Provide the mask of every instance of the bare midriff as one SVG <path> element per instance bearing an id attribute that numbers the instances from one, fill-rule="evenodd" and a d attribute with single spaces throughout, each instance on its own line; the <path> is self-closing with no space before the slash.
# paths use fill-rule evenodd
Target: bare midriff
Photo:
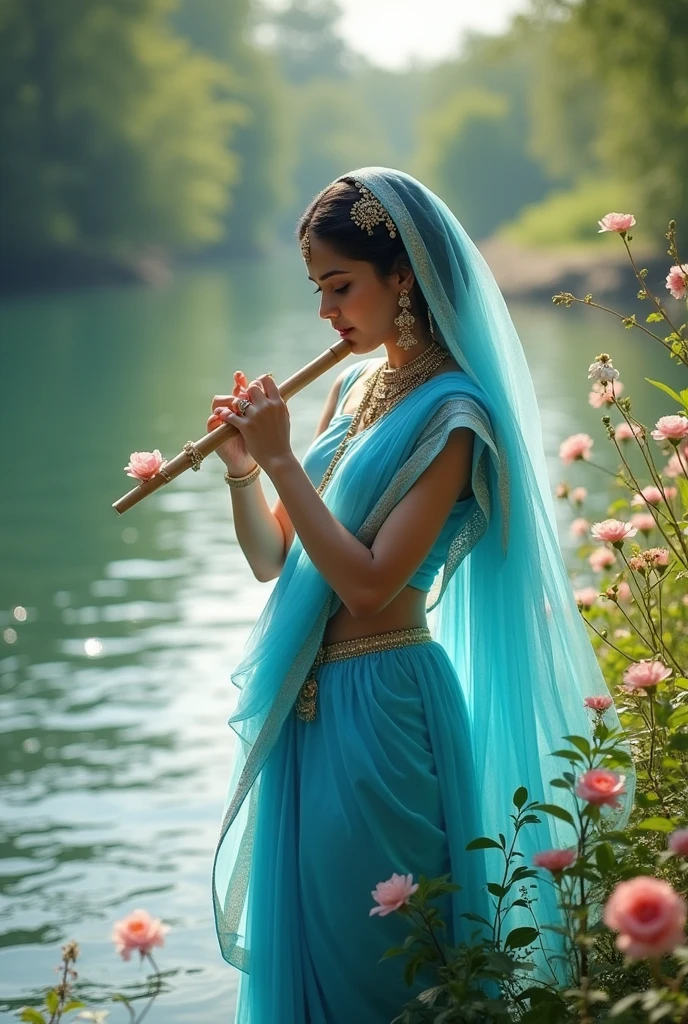
<path id="1" fill-rule="evenodd" d="M 427 593 L 407 585 L 377 614 L 363 620 L 354 618 L 344 605 L 328 621 L 322 640 L 323 644 L 328 644 L 375 635 L 396 630 L 428 626 L 425 612 Z M 354 413 L 363 396 L 363 392 L 369 373 L 364 373 L 356 380 L 347 396 L 341 411 L 347 414 Z M 460 369 L 452 358 L 436 371 L 435 376 L 447 371 Z M 374 371 L 384 360 L 375 362 L 370 372 Z"/>

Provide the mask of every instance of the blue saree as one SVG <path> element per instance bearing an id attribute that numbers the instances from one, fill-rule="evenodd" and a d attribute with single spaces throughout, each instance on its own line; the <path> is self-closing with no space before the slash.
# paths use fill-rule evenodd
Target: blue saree
<path id="1" fill-rule="evenodd" d="M 378 962 L 385 949 L 402 941 L 406 930 L 400 917 L 369 918 L 372 888 L 394 872 L 433 875 L 448 873 L 463 887 L 444 906 L 453 942 L 469 938 L 475 926 L 461 916 L 466 910 L 491 918 L 485 882 L 500 864 L 492 850 L 465 852 L 471 838 L 508 831 L 514 789 L 525 784 L 532 799 L 561 803 L 549 755 L 569 732 L 590 736 L 583 696 L 605 692 L 602 676 L 578 613 L 559 548 L 532 383 L 517 335 L 491 272 L 450 211 L 427 188 L 401 172 L 369 167 L 346 176 L 371 189 L 398 227 L 443 343 L 463 369 L 433 377 L 350 441 L 321 498 L 341 523 L 369 547 L 387 516 L 460 426 L 475 431 L 471 498 L 455 506 L 442 537 L 441 556 L 417 585 L 426 590 L 432 642 L 350 658 L 319 668 L 318 720 L 304 724 L 293 706 L 318 650 L 327 621 L 342 603 L 312 564 L 297 537 L 232 679 L 241 692 L 230 724 L 237 736 L 233 773 L 213 869 L 213 898 L 219 944 L 226 961 L 243 970 L 237 1024 L 388 1024 L 409 997 L 398 960 Z M 328 429 L 310 448 L 303 465 L 316 485 L 348 425 L 340 405 Z M 535 851 L 570 844 L 567 824 L 546 816 L 539 827 L 522 832 L 521 850 L 528 865 Z M 549 885 L 541 887 L 534 910 L 539 924 L 561 924 L 555 894 Z M 527 911 L 514 910 L 509 926 L 532 923 Z M 630 810 L 631 790 L 617 824 L 622 825 Z"/>

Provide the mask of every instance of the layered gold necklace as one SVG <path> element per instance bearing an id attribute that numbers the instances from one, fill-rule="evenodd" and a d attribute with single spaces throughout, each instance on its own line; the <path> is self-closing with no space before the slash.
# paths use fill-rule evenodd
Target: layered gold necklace
<path id="1" fill-rule="evenodd" d="M 387 361 L 371 375 L 366 383 L 362 398 L 353 416 L 347 433 L 337 448 L 317 490 L 322 494 L 347 446 L 360 427 L 365 430 L 418 386 L 430 379 L 435 372 L 449 357 L 449 352 L 435 342 L 431 342 L 416 358 L 398 368 L 391 368 Z"/>

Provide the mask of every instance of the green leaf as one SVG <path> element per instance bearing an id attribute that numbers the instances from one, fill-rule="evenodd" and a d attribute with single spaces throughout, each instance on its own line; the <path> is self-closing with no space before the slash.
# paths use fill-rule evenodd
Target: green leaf
<path id="1" fill-rule="evenodd" d="M 45 1001 L 48 1012 L 54 1015 L 58 1008 L 59 1004 L 59 997 L 57 993 L 53 988 L 46 993 Z"/>
<path id="2" fill-rule="evenodd" d="M 465 848 L 467 851 L 480 849 L 493 848 L 502 849 L 501 844 L 493 839 L 486 837 L 480 837 L 470 842 Z"/>
<path id="3" fill-rule="evenodd" d="M 672 832 L 676 827 L 676 823 L 665 818 L 657 817 L 650 817 L 642 821 L 634 827 L 640 830 L 666 832 Z"/>
<path id="4" fill-rule="evenodd" d="M 598 868 L 602 872 L 610 871 L 616 865 L 616 858 L 613 849 L 609 843 L 602 843 L 595 848 L 595 857 Z"/>
<path id="5" fill-rule="evenodd" d="M 491 894 L 498 898 L 504 897 L 508 892 L 508 888 L 492 882 L 488 882 L 486 887 Z"/>
<path id="6" fill-rule="evenodd" d="M 551 753 L 550 756 L 557 757 L 576 763 L 580 763 L 584 761 L 584 759 L 582 755 L 576 751 L 564 750 L 559 750 Z"/>
<path id="7" fill-rule="evenodd" d="M 591 751 L 590 744 L 586 738 L 575 735 L 565 735 L 563 738 L 571 743 L 586 756 L 590 756 Z"/>
<path id="8" fill-rule="evenodd" d="M 663 315 L 657 312 L 653 312 L 646 317 L 646 323 L 657 322 L 661 321 L 664 319 Z"/>
<path id="9" fill-rule="evenodd" d="M 36 1008 L 26 1007 L 21 1010 L 19 1019 L 30 1024 L 46 1024 L 45 1018 Z"/>
<path id="10" fill-rule="evenodd" d="M 63 1007 L 63 1012 L 68 1012 L 74 1009 L 86 1007 L 84 1002 L 77 1000 L 71 1000 Z"/>
<path id="11" fill-rule="evenodd" d="M 685 404 L 682 401 L 681 396 L 670 387 L 662 382 L 656 381 L 646 378 L 646 381 L 657 388 L 663 391 L 671 397 L 681 404 Z"/>
<path id="12" fill-rule="evenodd" d="M 513 803 L 519 810 L 523 807 L 526 802 L 528 798 L 528 790 L 524 787 L 519 787 L 515 792 L 513 796 Z"/>
<path id="13" fill-rule="evenodd" d="M 688 705 L 685 705 L 672 712 L 668 719 L 667 724 L 670 728 L 681 728 L 686 725 L 688 725 Z"/>
<path id="14" fill-rule="evenodd" d="M 674 684 L 676 688 L 683 690 L 688 690 L 688 679 L 683 677 L 678 677 L 674 679 Z"/>
<path id="15" fill-rule="evenodd" d="M 568 823 L 574 825 L 574 820 L 571 814 L 563 808 L 553 804 L 538 804 L 534 806 L 536 810 L 543 811 Z"/>
<path id="16" fill-rule="evenodd" d="M 512 930 L 507 937 L 505 942 L 505 946 L 510 949 L 517 949 L 531 944 L 537 939 L 538 935 L 537 929 L 529 926 L 524 926 Z"/>

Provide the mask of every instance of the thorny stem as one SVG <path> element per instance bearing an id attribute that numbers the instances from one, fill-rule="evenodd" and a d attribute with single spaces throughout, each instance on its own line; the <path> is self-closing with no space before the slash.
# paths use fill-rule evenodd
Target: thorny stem
<path id="1" fill-rule="evenodd" d="M 650 643 L 646 637 L 641 632 L 625 610 L 618 601 L 616 603 L 618 608 L 629 624 L 648 649 L 652 652 L 652 648 Z M 630 657 L 627 654 L 626 657 Z"/>
<path id="2" fill-rule="evenodd" d="M 651 618 L 647 613 L 647 610 L 645 605 L 643 592 L 638 583 L 626 557 L 622 549 L 620 549 L 620 554 L 630 574 L 629 579 L 635 586 L 637 590 L 638 596 L 636 603 L 642 617 L 649 631 L 651 640 L 655 633 Z M 651 643 L 647 643 L 653 654 L 657 653 Z"/>
<path id="3" fill-rule="evenodd" d="M 519 828 L 518 821 L 516 818 L 516 826 L 508 855 L 505 849 L 502 851 L 505 858 L 504 874 L 502 879 L 501 888 L 505 889 L 509 868 L 518 836 Z M 493 933 L 495 944 L 497 947 L 501 939 L 501 930 L 503 919 L 501 912 L 503 898 L 501 895 L 498 899 L 496 914 L 496 935 L 493 927 Z"/>
<path id="4" fill-rule="evenodd" d="M 587 305 L 607 312 L 619 319 L 623 321 L 630 319 L 608 307 L 592 301 L 587 302 L 583 299 L 581 299 L 568 293 L 571 297 L 572 301 Z M 661 337 L 650 330 L 639 322 L 635 321 L 634 326 L 658 341 L 664 348 L 670 352 L 672 351 L 671 345 Z M 679 358 L 688 366 L 688 359 L 680 354 Z"/>
<path id="5" fill-rule="evenodd" d="M 633 657 L 619 648 L 610 641 L 607 636 L 604 636 L 602 632 L 597 629 L 590 620 L 583 616 L 584 620 L 591 629 L 610 647 L 629 661 L 632 662 L 638 662 L 640 659 L 633 658 Z"/>
<path id="6" fill-rule="evenodd" d="M 61 1019 L 66 997 L 69 990 L 68 976 L 69 968 L 69 960 L 65 958 L 62 974 L 62 979 L 58 989 L 58 1003 L 55 1009 L 52 1013 L 49 1024 L 53 1024 Z"/>
<path id="7" fill-rule="evenodd" d="M 673 333 L 681 337 L 680 331 L 674 325 L 664 308 L 648 287 L 643 276 L 639 272 L 637 268 L 629 245 L 625 233 L 621 233 L 621 237 L 636 277 L 645 293 L 651 300 L 654 304 L 657 310 L 670 326 Z"/>
<path id="8" fill-rule="evenodd" d="M 433 929 L 432 924 L 429 918 L 422 907 L 414 908 L 421 917 L 436 949 L 445 968 L 449 966 L 444 952 L 440 945 Z"/>
<path id="9" fill-rule="evenodd" d="M 144 954 L 150 962 L 156 974 L 155 980 L 156 982 L 156 989 L 152 994 L 149 1001 L 135 1021 L 135 1024 L 139 1024 L 147 1014 L 156 998 L 160 993 L 162 989 L 162 975 L 150 952 Z"/>

